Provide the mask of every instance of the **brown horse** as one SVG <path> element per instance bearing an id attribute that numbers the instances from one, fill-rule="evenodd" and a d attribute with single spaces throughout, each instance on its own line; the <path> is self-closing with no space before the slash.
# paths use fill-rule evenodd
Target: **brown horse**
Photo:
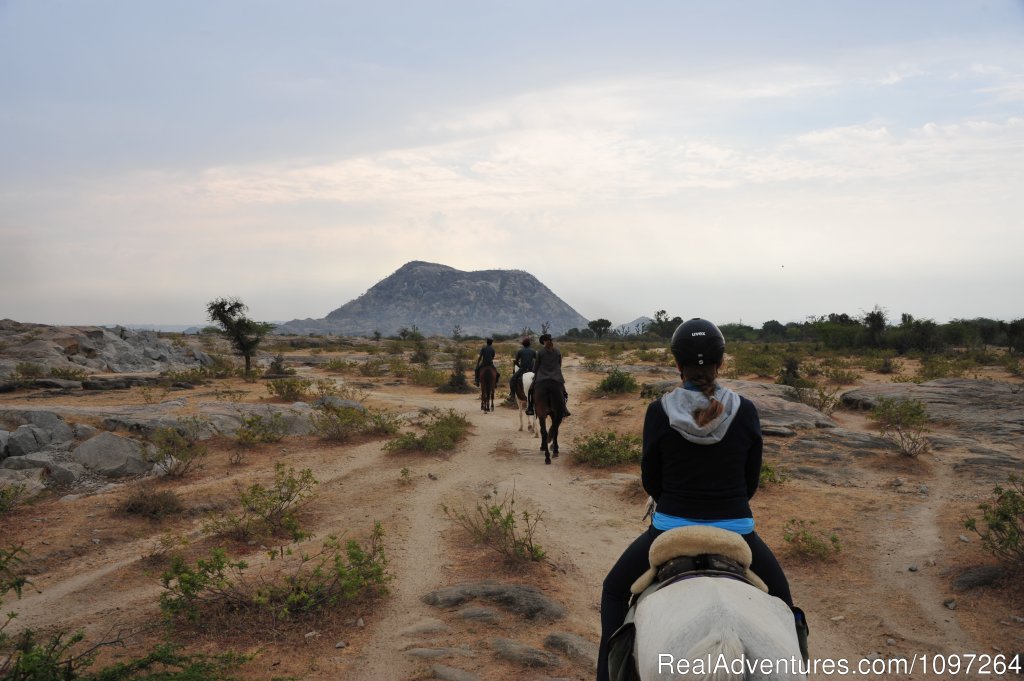
<path id="1" fill-rule="evenodd" d="M 558 439 L 558 432 L 563 416 L 564 397 L 562 384 L 552 379 L 543 379 L 534 384 L 534 407 L 540 429 L 541 441 L 540 450 L 544 452 L 546 465 L 551 463 L 551 459 L 559 457 Z M 547 425 L 547 420 L 550 416 L 551 426 L 549 431 Z"/>
<path id="2" fill-rule="evenodd" d="M 497 371 L 495 367 L 491 366 L 482 366 L 480 370 L 481 406 L 481 410 L 485 412 L 490 412 L 494 410 L 494 402 L 495 388 L 497 380 Z"/>

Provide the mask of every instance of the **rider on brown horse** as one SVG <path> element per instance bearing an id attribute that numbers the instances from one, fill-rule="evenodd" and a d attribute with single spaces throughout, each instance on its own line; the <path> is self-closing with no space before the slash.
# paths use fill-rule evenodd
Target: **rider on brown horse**
<path id="1" fill-rule="evenodd" d="M 535 388 L 542 380 L 555 380 L 561 385 L 563 394 L 562 413 L 563 418 L 570 416 L 566 402 L 568 396 L 565 390 L 565 382 L 561 371 L 562 357 L 561 352 L 554 346 L 552 336 L 546 332 L 539 338 L 544 347 L 538 351 L 535 366 L 535 375 L 529 396 L 529 401 L 526 413 L 530 415 L 534 415 L 533 398 Z"/>
<path id="2" fill-rule="evenodd" d="M 494 360 L 496 352 L 493 346 L 493 338 L 489 337 L 486 340 L 486 345 L 480 350 L 474 374 L 474 384 L 479 386 L 480 382 L 480 368 L 486 366 L 494 367 Z M 496 381 L 500 374 L 496 371 Z"/>

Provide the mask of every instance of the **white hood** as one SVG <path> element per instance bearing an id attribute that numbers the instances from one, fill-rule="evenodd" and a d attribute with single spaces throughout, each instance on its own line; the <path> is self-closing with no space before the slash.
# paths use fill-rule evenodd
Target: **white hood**
<path id="1" fill-rule="evenodd" d="M 689 441 L 700 444 L 711 444 L 719 442 L 725 435 L 740 406 L 740 398 L 738 394 L 726 388 L 718 386 L 714 394 L 716 399 L 723 404 L 723 411 L 718 417 L 704 426 L 698 426 L 694 417 L 694 411 L 708 407 L 709 399 L 701 392 L 680 387 L 662 396 L 661 403 L 668 417 L 671 427 Z"/>

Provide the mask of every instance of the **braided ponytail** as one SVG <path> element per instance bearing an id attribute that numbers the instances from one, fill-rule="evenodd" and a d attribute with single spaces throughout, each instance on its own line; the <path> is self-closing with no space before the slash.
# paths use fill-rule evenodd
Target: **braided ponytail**
<path id="1" fill-rule="evenodd" d="M 694 411 L 693 415 L 698 426 L 703 427 L 721 415 L 724 407 L 714 396 L 717 386 L 716 381 L 718 370 L 718 365 L 706 365 L 700 366 L 689 365 L 682 367 L 681 375 L 684 381 L 688 381 L 698 387 L 709 400 L 708 406 Z"/>

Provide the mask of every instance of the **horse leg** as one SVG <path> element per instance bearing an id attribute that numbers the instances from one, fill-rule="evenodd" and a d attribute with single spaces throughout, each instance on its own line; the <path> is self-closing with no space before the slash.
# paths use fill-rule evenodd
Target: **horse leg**
<path id="1" fill-rule="evenodd" d="M 553 416 L 551 428 L 549 432 L 549 439 L 551 443 L 552 451 L 552 457 L 556 459 L 559 455 L 558 440 L 558 433 L 561 421 L 560 416 Z"/>
<path id="2" fill-rule="evenodd" d="M 548 445 L 548 431 L 546 425 L 546 417 L 538 417 L 541 442 L 540 450 L 545 454 L 545 464 L 551 464 L 551 458 Z"/>

